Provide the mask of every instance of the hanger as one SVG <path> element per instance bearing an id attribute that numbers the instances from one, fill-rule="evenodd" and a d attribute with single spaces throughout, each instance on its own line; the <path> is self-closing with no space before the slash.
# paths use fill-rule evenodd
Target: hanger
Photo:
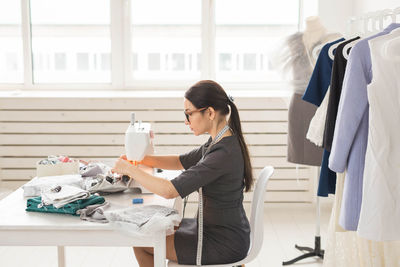
<path id="1" fill-rule="evenodd" d="M 400 50 L 400 28 L 396 28 L 388 34 L 389 36 L 394 35 L 390 40 L 384 42 L 381 52 L 382 56 L 390 60 L 399 61 L 400 63 L 400 55 L 398 54 L 394 54 L 391 52 L 395 50 L 398 51 Z"/>
<path id="2" fill-rule="evenodd" d="M 328 56 L 331 57 L 329 58 L 333 60 L 334 59 L 334 55 L 333 51 L 342 43 L 347 41 L 346 39 L 342 41 L 341 41 L 330 46 L 328 50 Z"/>
<path id="3" fill-rule="evenodd" d="M 377 12 L 372 12 L 370 17 L 371 25 L 371 29 L 370 33 L 373 34 L 375 34 L 379 32 L 384 27 L 380 28 L 380 18 L 381 14 L 380 11 L 375 11 Z M 377 23 L 378 21 L 378 25 Z"/>
<path id="4" fill-rule="evenodd" d="M 373 12 L 370 12 L 358 18 L 362 24 L 362 29 L 357 35 L 361 36 L 361 37 L 369 35 L 371 33 L 368 29 L 369 22 L 372 18 Z M 346 44 L 343 48 L 342 53 L 345 59 L 348 60 L 349 56 L 349 54 L 347 51 L 355 45 L 360 39 L 358 39 Z"/>
<path id="5" fill-rule="evenodd" d="M 361 33 L 359 34 L 361 37 L 365 37 L 376 33 L 380 31 L 380 24 L 381 26 L 380 20 L 382 13 L 382 11 L 378 11 L 376 12 L 370 12 L 361 17 L 361 19 L 363 22 L 363 29 Z M 349 59 L 349 49 L 353 47 L 359 40 L 360 39 L 358 39 L 345 45 L 342 52 L 345 59 Z M 375 26 L 378 24 L 375 22 L 379 22 L 379 27 Z M 371 29 L 368 28 L 371 23 Z"/>
<path id="6" fill-rule="evenodd" d="M 358 23 L 361 27 L 357 27 L 357 24 L 355 28 L 356 29 L 355 31 L 351 31 L 351 29 L 349 30 L 349 34 L 347 39 L 351 39 L 352 37 L 361 36 L 365 35 L 366 34 L 362 31 L 363 23 L 363 18 L 361 17 L 356 17 L 355 19 L 354 17 L 353 23 L 356 24 Z"/>
<path id="7" fill-rule="evenodd" d="M 385 24 L 386 18 L 390 17 L 391 19 L 391 23 L 397 22 L 396 21 L 396 15 L 393 10 L 389 9 L 385 9 L 380 12 L 380 25 L 382 29 L 384 28 Z"/>
<path id="8" fill-rule="evenodd" d="M 356 39 L 358 40 L 355 40 L 347 44 L 343 47 L 342 53 L 345 59 L 348 60 L 349 55 L 350 51 L 349 54 L 347 51 L 355 45 L 360 39 Z"/>
<path id="9" fill-rule="evenodd" d="M 369 30 L 369 22 L 372 18 L 372 12 L 370 12 L 368 13 L 363 16 L 362 15 L 363 23 L 363 32 L 366 36 L 367 35 L 371 33 L 373 32 Z"/>
<path id="10" fill-rule="evenodd" d="M 326 43 L 321 43 L 323 44 L 320 44 L 314 47 L 312 51 L 312 55 L 313 59 L 317 60 L 315 59 L 317 59 L 320 52 L 322 48 Z"/>
<path id="11" fill-rule="evenodd" d="M 367 13 L 359 18 L 362 23 L 362 31 L 357 34 L 362 37 L 365 37 L 375 33 L 381 30 L 383 30 L 385 21 L 387 17 L 391 17 L 391 23 L 395 23 L 399 20 L 397 18 L 400 13 L 400 6 L 392 10 L 390 9 L 385 9 L 380 11 L 372 12 Z M 348 60 L 349 55 L 348 50 L 356 44 L 359 40 L 359 39 L 345 45 L 342 52 L 344 57 Z M 387 47 L 398 39 L 400 39 L 400 36 L 388 41 L 384 45 L 385 48 L 384 53 L 386 56 L 387 52 Z M 400 29 L 396 29 L 391 32 L 396 32 L 400 31 Z M 371 31 L 369 28 L 370 22 L 371 20 Z M 379 23 L 377 27 L 377 22 Z M 356 19 L 353 20 L 356 21 Z"/>
<path id="12" fill-rule="evenodd" d="M 400 7 L 398 7 L 393 10 L 394 22 L 396 22 L 400 21 L 400 20 L 397 20 L 397 16 L 400 15 Z"/>

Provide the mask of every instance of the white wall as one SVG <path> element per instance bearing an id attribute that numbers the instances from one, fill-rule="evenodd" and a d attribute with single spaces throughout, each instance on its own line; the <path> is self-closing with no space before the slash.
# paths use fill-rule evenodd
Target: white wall
<path id="1" fill-rule="evenodd" d="M 354 2 L 354 10 L 353 15 L 359 15 L 367 12 L 371 12 L 380 10 L 385 9 L 392 9 L 398 7 L 400 7 L 400 1 L 398 0 L 353 0 Z"/>
<path id="2" fill-rule="evenodd" d="M 348 1 L 350 0 L 334 0 L 336 1 L 328 0 L 319 0 L 319 15 L 322 21 L 322 22 L 329 31 L 338 32 L 342 33 L 342 34 L 346 33 L 348 19 L 352 16 L 354 3 L 352 3 L 356 0 Z M 374 0 L 369 0 L 372 1 Z"/>

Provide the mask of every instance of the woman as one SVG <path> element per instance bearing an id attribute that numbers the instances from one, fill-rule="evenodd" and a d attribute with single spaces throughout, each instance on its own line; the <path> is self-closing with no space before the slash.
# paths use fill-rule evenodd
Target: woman
<path id="1" fill-rule="evenodd" d="M 180 170 L 185 169 L 179 176 L 170 181 L 152 176 L 129 163 L 124 155 L 118 160 L 112 171 L 131 176 L 148 190 L 165 198 L 174 198 L 179 196 L 183 198 L 202 187 L 204 200 L 203 205 L 203 229 L 202 264 L 219 264 L 236 262 L 247 256 L 250 242 L 249 238 L 250 232 L 249 223 L 243 207 L 243 189 L 250 190 L 253 181 L 252 170 L 248 150 L 242 134 L 239 114 L 232 98 L 228 97 L 223 88 L 214 81 L 204 80 L 193 85 L 185 94 L 184 104 L 185 124 L 189 126 L 196 136 L 206 133 L 210 134 L 209 140 L 200 147 L 180 156 L 146 156 L 141 163 L 155 168 Z M 181 264 L 196 264 L 197 244 L 197 219 L 184 218 L 179 227 L 173 235 L 167 236 L 166 243 L 166 257 Z M 134 251 L 140 266 L 153 266 L 153 248 L 134 247 Z M 227 117 L 231 113 L 227 123 Z"/>

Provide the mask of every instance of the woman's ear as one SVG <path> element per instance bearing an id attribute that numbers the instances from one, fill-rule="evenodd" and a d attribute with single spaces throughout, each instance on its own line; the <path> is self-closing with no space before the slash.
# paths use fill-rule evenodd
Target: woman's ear
<path id="1" fill-rule="evenodd" d="M 209 119 L 209 120 L 213 121 L 214 120 L 216 116 L 216 112 L 214 108 L 213 107 L 209 107 L 207 112 Z"/>

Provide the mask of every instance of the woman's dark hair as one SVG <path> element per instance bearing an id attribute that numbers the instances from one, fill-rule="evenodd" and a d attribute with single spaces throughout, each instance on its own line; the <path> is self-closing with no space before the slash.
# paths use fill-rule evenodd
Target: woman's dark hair
<path id="1" fill-rule="evenodd" d="M 219 111 L 221 115 L 225 115 L 229 114 L 229 105 L 231 109 L 231 112 L 228 124 L 238 138 L 244 160 L 244 178 L 245 190 L 246 192 L 250 190 L 253 182 L 252 168 L 249 153 L 242 132 L 240 118 L 236 105 L 234 104 L 220 85 L 214 81 L 210 80 L 203 80 L 198 82 L 188 89 L 185 94 L 185 98 L 188 100 L 198 109 L 206 107 L 213 107 L 214 111 Z"/>

